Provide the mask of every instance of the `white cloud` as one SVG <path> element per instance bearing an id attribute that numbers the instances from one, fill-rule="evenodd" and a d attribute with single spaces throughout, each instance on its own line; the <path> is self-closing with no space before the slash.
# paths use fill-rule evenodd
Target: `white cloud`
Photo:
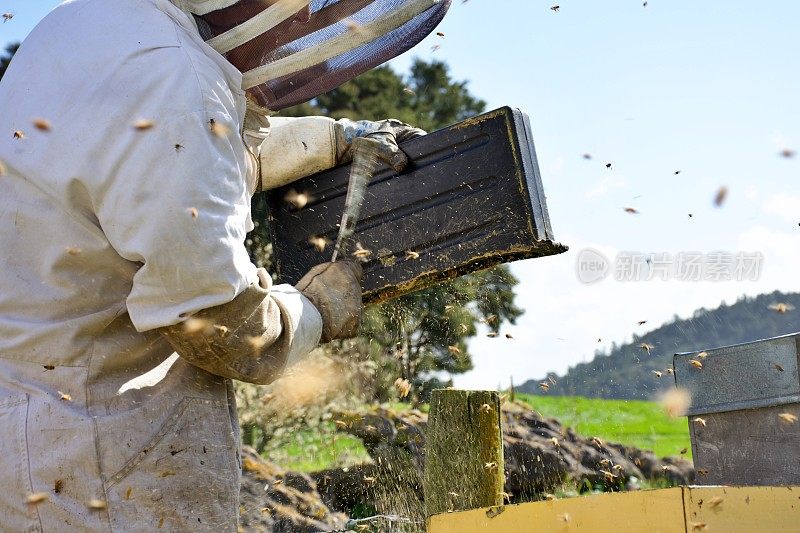
<path id="1" fill-rule="evenodd" d="M 763 204 L 762 209 L 765 213 L 779 216 L 789 222 L 800 222 L 800 196 L 796 195 L 782 194 L 774 194 L 767 199 Z"/>

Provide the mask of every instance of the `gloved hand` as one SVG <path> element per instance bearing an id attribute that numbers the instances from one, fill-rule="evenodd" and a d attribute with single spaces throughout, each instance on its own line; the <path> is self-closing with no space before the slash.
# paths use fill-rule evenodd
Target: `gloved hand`
<path id="1" fill-rule="evenodd" d="M 424 130 L 409 125 L 395 119 L 389 119 L 377 122 L 371 121 L 354 121 L 347 119 L 339 119 L 334 126 L 334 134 L 336 146 L 336 155 L 337 164 L 347 163 L 352 160 L 353 142 L 358 138 L 368 138 L 378 141 L 378 158 L 388 164 L 397 172 L 404 170 L 409 161 L 397 144 L 427 134 Z"/>
<path id="2" fill-rule="evenodd" d="M 359 263 L 348 260 L 316 265 L 297 283 L 296 288 L 313 303 L 322 316 L 323 326 L 321 342 L 325 343 L 335 339 L 345 339 L 355 337 L 360 327 L 363 306 L 361 282 L 363 272 Z"/>

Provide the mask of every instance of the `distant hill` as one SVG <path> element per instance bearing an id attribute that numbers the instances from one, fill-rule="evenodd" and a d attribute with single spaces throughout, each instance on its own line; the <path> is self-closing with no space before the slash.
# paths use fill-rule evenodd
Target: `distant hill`
<path id="1" fill-rule="evenodd" d="M 633 342 L 621 346 L 613 345 L 610 352 L 598 351 L 592 361 L 575 365 L 563 376 L 550 375 L 538 380 L 530 380 L 517 387 L 518 391 L 533 394 L 544 394 L 538 385 L 552 376 L 555 382 L 546 395 L 580 396 L 615 399 L 652 399 L 661 391 L 675 384 L 673 380 L 664 370 L 672 365 L 672 356 L 678 352 L 694 351 L 761 339 L 800 331 L 800 293 L 776 293 L 742 298 L 732 305 L 722 305 L 714 310 L 698 309 L 690 319 L 681 319 L 676 316 L 673 321 L 641 336 L 634 336 Z M 774 303 L 788 303 L 794 309 L 781 314 L 769 308 Z M 653 346 L 649 354 L 640 346 L 644 343 Z M 652 371 L 664 372 L 659 380 Z"/>

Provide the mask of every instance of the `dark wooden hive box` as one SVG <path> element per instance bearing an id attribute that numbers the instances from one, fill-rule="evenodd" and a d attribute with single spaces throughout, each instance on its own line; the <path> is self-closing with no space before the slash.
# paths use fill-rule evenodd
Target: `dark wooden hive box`
<path id="1" fill-rule="evenodd" d="M 364 301 L 375 302 L 415 291 L 440 281 L 509 261 L 558 254 L 567 248 L 554 242 L 528 119 L 521 111 L 505 107 L 402 144 L 412 163 L 400 176 L 387 167 L 376 175 L 369 185 L 356 230 L 358 242 L 372 253 L 364 266 Z M 321 236 L 334 243 L 343 210 L 349 175 L 349 165 L 314 175 L 272 192 L 268 195 L 269 221 L 276 269 L 281 282 L 294 284 L 314 265 L 331 260 L 332 244 L 320 253 L 310 242 L 310 238 Z M 299 211 L 284 199 L 292 190 L 308 194 L 311 200 Z"/>
<path id="2" fill-rule="evenodd" d="M 779 415 L 786 413 L 800 416 L 800 379 L 798 375 L 799 334 L 793 334 L 754 342 L 697 352 L 675 354 L 674 359 L 676 385 L 688 391 L 691 396 L 691 405 L 688 412 L 691 441 L 698 483 L 716 485 L 800 485 L 800 424 L 784 420 Z M 702 369 L 692 367 L 690 360 L 701 361 Z M 693 420 L 698 417 L 705 421 L 705 426 Z"/>

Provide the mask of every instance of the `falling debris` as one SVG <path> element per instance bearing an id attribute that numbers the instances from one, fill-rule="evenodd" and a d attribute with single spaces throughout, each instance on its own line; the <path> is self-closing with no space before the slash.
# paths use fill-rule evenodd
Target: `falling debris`
<path id="1" fill-rule="evenodd" d="M 725 202 L 728 195 L 728 188 L 724 186 L 717 191 L 714 200 L 714 205 L 717 207 L 721 207 Z"/>
<path id="2" fill-rule="evenodd" d="M 398 378 L 394 383 L 394 385 L 399 394 L 400 398 L 404 398 L 408 396 L 410 392 L 411 388 L 411 383 L 407 380 L 402 378 Z"/>
<path id="3" fill-rule="evenodd" d="M 330 244 L 330 240 L 323 236 L 313 236 L 308 239 L 309 244 L 311 244 L 317 251 L 321 253 L 325 251 L 326 247 Z"/>
<path id="4" fill-rule="evenodd" d="M 212 117 L 209 121 L 209 126 L 211 133 L 218 137 L 226 137 L 231 133 L 231 128 L 224 124 L 217 122 Z"/>
<path id="5" fill-rule="evenodd" d="M 28 495 L 25 500 L 26 504 L 31 505 L 37 505 L 46 501 L 49 499 L 49 495 L 44 492 L 37 492 Z"/>
<path id="6" fill-rule="evenodd" d="M 698 425 L 705 427 L 707 427 L 707 424 L 706 420 L 700 417 L 697 417 L 693 419 L 693 422 Z"/>
<path id="7" fill-rule="evenodd" d="M 795 415 L 790 413 L 781 413 L 778 415 L 782 422 L 786 423 L 787 424 L 795 424 L 798 420 L 798 416 Z"/>
<path id="8" fill-rule="evenodd" d="M 774 303 L 769 306 L 769 309 L 777 313 L 782 314 L 786 313 L 790 311 L 794 310 L 794 306 L 790 304 L 786 303 Z"/>
<path id="9" fill-rule="evenodd" d="M 639 214 L 639 211 L 636 209 L 632 207 L 627 207 L 624 209 L 626 213 L 631 214 Z"/>
<path id="10" fill-rule="evenodd" d="M 140 119 L 135 121 L 133 125 L 134 129 L 140 131 L 144 131 L 153 128 L 155 124 L 152 120 L 146 119 Z"/>
<path id="11" fill-rule="evenodd" d="M 311 199 L 309 194 L 305 192 L 298 192 L 293 188 L 288 190 L 284 197 L 284 201 L 292 206 L 294 209 L 299 210 L 303 209 L 309 202 Z"/>
<path id="12" fill-rule="evenodd" d="M 684 415 L 691 403 L 691 395 L 684 389 L 675 388 L 667 390 L 661 397 L 660 402 L 666 414 L 671 418 L 676 418 Z"/>
<path id="13" fill-rule="evenodd" d="M 46 132 L 51 131 L 51 126 L 50 122 L 45 119 L 39 118 L 35 118 L 32 122 L 35 128 L 41 131 Z"/>
<path id="14" fill-rule="evenodd" d="M 72 399 L 71 395 L 64 393 L 60 391 L 57 391 L 59 395 L 61 400 L 64 401 L 68 402 L 72 401 Z"/>

